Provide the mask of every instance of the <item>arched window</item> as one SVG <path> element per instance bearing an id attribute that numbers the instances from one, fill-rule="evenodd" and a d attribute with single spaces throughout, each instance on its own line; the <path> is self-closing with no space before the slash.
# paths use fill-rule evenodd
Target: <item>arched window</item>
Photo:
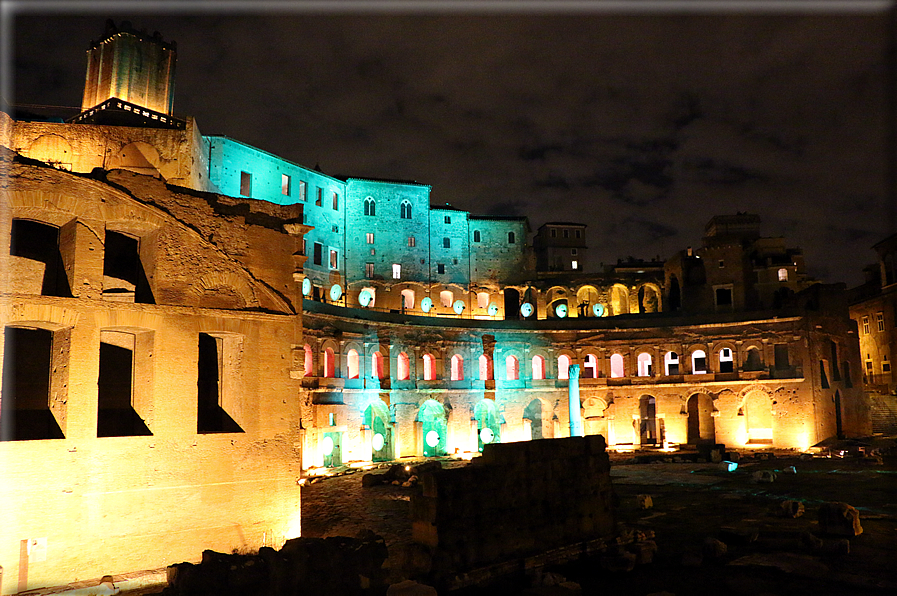
<path id="1" fill-rule="evenodd" d="M 514 355 L 509 355 L 506 359 L 506 376 L 507 380 L 517 380 L 519 377 L 519 367 L 518 360 Z"/>
<path id="2" fill-rule="evenodd" d="M 453 304 L 454 299 L 453 298 L 453 292 L 446 290 L 440 292 L 440 299 L 442 306 L 447 308 L 451 308 Z"/>
<path id="3" fill-rule="evenodd" d="M 652 376 L 652 358 L 650 354 L 646 353 L 639 354 L 637 359 L 638 371 L 638 376 L 643 377 L 648 377 Z"/>
<path id="4" fill-rule="evenodd" d="M 484 354 L 479 357 L 479 376 L 480 380 L 491 380 L 493 377 L 493 369 L 492 362 L 490 358 Z"/>
<path id="5" fill-rule="evenodd" d="M 569 379 L 569 367 L 571 362 L 569 356 L 565 355 L 558 356 L 558 379 Z"/>
<path id="6" fill-rule="evenodd" d="M 582 378 L 598 378 L 598 368 L 597 357 L 593 354 L 587 354 L 584 360 L 584 364 L 582 374 Z"/>
<path id="7" fill-rule="evenodd" d="M 460 381 L 464 379 L 463 362 L 463 356 L 456 354 L 451 357 L 451 380 L 456 381 Z"/>
<path id="8" fill-rule="evenodd" d="M 678 353 L 670 351 L 665 354 L 664 362 L 665 366 L 665 375 L 679 375 L 679 362 Z"/>
<path id="9" fill-rule="evenodd" d="M 515 233 L 513 232 L 508 232 L 508 243 L 510 244 L 514 244 L 516 239 L 515 237 Z"/>
<path id="10" fill-rule="evenodd" d="M 746 371 L 757 371 L 762 370 L 763 367 L 760 352 L 758 348 L 752 346 L 747 349 L 743 368 Z"/>
<path id="11" fill-rule="evenodd" d="M 541 355 L 537 355 L 532 357 L 532 378 L 535 380 L 540 380 L 545 379 L 545 360 Z"/>
<path id="12" fill-rule="evenodd" d="M 334 351 L 330 348 L 326 348 L 324 352 L 324 377 L 329 378 L 335 378 L 335 356 Z"/>
<path id="13" fill-rule="evenodd" d="M 703 374 L 707 373 L 707 361 L 705 352 L 702 350 L 695 350 L 692 354 L 692 374 Z"/>
<path id="14" fill-rule="evenodd" d="M 778 280 L 783 282 L 787 282 L 788 280 L 788 270 L 785 268 L 782 268 L 778 269 Z"/>
<path id="15" fill-rule="evenodd" d="M 734 362 L 732 350 L 729 348 L 722 348 L 719 352 L 719 371 L 722 373 L 729 373 L 734 372 Z"/>
<path id="16" fill-rule="evenodd" d="M 408 356 L 405 352 L 401 352 L 398 356 L 397 361 L 397 366 L 398 380 L 409 380 L 410 376 L 410 360 Z"/>
<path id="17" fill-rule="evenodd" d="M 351 379 L 355 379 L 359 378 L 359 372 L 360 368 L 359 355 L 355 349 L 351 349 L 347 354 L 347 378 Z"/>
<path id="18" fill-rule="evenodd" d="M 410 289 L 406 289 L 401 292 L 403 304 L 404 309 L 409 310 L 413 309 L 415 305 L 415 292 Z"/>
<path id="19" fill-rule="evenodd" d="M 374 378 L 379 379 L 383 378 L 383 355 L 378 351 L 372 354 L 371 361 L 372 368 L 371 369 L 371 377 Z"/>
<path id="20" fill-rule="evenodd" d="M 489 307 L 490 296 L 488 292 L 478 292 L 477 295 L 477 306 L 484 309 Z"/>
<path id="21" fill-rule="evenodd" d="M 611 371 L 610 377 L 615 378 L 625 377 L 624 360 L 622 354 L 613 354 L 610 359 Z"/>
<path id="22" fill-rule="evenodd" d="M 364 216 L 376 216 L 375 209 L 376 205 L 375 200 L 371 197 L 367 197 L 364 201 Z"/>
<path id="23" fill-rule="evenodd" d="M 473 234 L 473 241 L 476 242 L 480 242 L 481 240 L 481 233 L 479 230 L 475 230 Z"/>
<path id="24" fill-rule="evenodd" d="M 424 375 L 424 380 L 435 380 L 435 358 L 430 354 L 428 353 L 423 355 Z"/>
<path id="25" fill-rule="evenodd" d="M 313 357 L 311 346 L 305 343 L 304 348 L 304 360 L 305 376 L 307 377 L 314 376 Z"/>
<path id="26" fill-rule="evenodd" d="M 411 203 L 407 200 L 403 200 L 400 209 L 401 213 L 400 214 L 402 219 L 411 219 L 412 215 L 412 207 Z"/>

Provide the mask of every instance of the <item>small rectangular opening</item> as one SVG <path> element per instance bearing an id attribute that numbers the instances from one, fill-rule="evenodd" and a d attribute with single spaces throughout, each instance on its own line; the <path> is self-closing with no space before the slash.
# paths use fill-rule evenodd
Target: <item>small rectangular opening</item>
<path id="1" fill-rule="evenodd" d="M 247 197 L 251 196 L 251 173 L 241 171 L 240 188 L 240 194 Z"/>
<path id="2" fill-rule="evenodd" d="M 23 292 L 49 296 L 72 297 L 71 288 L 65 270 L 62 254 L 60 250 L 60 232 L 59 228 L 39 222 L 13 218 L 11 229 L 10 246 L 10 255 L 21 259 L 13 259 L 11 263 L 12 276 L 15 286 Z"/>
<path id="3" fill-rule="evenodd" d="M 103 297 L 108 300 L 150 304 L 155 304 L 154 298 L 140 255 L 138 240 L 118 232 L 107 230 L 105 236 L 103 276 Z"/>

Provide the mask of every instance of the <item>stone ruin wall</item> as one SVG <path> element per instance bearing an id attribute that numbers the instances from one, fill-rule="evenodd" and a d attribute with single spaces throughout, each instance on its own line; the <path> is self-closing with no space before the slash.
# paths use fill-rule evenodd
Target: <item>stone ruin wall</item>
<path id="1" fill-rule="evenodd" d="M 467 467 L 424 472 L 421 477 L 422 492 L 412 495 L 411 508 L 413 541 L 427 550 L 432 562 L 431 574 L 437 578 L 547 551 L 551 549 L 610 536 L 614 530 L 613 493 L 610 477 L 610 467 L 603 436 L 591 436 L 512 444 L 497 444 L 486 446 L 482 457 Z"/>

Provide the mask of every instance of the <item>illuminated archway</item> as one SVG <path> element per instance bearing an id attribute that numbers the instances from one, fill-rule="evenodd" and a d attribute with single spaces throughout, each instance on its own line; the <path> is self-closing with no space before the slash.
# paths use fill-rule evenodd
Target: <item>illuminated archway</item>
<path id="1" fill-rule="evenodd" d="M 532 378 L 535 380 L 541 380 L 545 379 L 545 358 L 540 355 L 536 355 L 532 357 Z"/>
<path id="2" fill-rule="evenodd" d="M 425 457 L 446 455 L 447 423 L 445 410 L 442 404 L 437 401 L 431 399 L 424 402 L 419 410 L 418 419 L 421 430 L 422 450 Z"/>
<path id="3" fill-rule="evenodd" d="M 370 443 L 373 461 L 388 461 L 394 458 L 393 447 L 393 433 L 388 406 L 380 399 L 376 399 L 364 410 L 364 428 L 370 431 Z"/>
<path id="4" fill-rule="evenodd" d="M 351 379 L 355 379 L 359 378 L 360 366 L 360 361 L 358 352 L 354 349 L 350 349 L 346 356 L 347 372 L 347 378 Z"/>
<path id="5" fill-rule="evenodd" d="M 459 381 L 464 380 L 463 357 L 458 354 L 454 354 L 451 359 L 451 380 L 455 381 Z"/>
<path id="6" fill-rule="evenodd" d="M 410 380 L 410 360 L 408 356 L 405 352 L 400 352 L 397 358 L 397 366 L 398 380 Z"/>
<path id="7" fill-rule="evenodd" d="M 435 379 L 435 360 L 434 356 L 428 353 L 425 353 L 422 358 L 423 362 L 424 376 L 424 380 L 430 381 Z"/>
<path id="8" fill-rule="evenodd" d="M 500 443 L 501 422 L 499 413 L 494 401 L 490 399 L 484 399 L 477 404 L 474 412 L 477 425 L 478 445 L 478 451 L 482 453 L 484 445 L 492 443 Z"/>

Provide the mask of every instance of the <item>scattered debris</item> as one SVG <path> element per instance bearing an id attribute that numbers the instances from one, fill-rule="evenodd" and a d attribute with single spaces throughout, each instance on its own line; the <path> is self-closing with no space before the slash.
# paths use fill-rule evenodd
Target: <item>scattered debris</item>
<path id="1" fill-rule="evenodd" d="M 782 516 L 792 518 L 797 518 L 802 516 L 805 512 L 805 508 L 802 502 L 793 500 L 785 500 L 780 503 L 780 511 Z"/>
<path id="2" fill-rule="evenodd" d="M 752 473 L 752 481 L 756 483 L 773 483 L 776 479 L 776 475 L 774 471 L 768 470 L 760 470 Z"/>
<path id="3" fill-rule="evenodd" d="M 731 461 L 726 460 L 719 463 L 719 469 L 724 472 L 732 472 L 736 471 L 738 467 L 738 463 Z"/>
<path id="4" fill-rule="evenodd" d="M 639 509 L 649 509 L 653 507 L 653 500 L 651 495 L 645 494 L 638 494 L 637 497 L 637 502 Z"/>
<path id="5" fill-rule="evenodd" d="M 783 472 L 787 474 L 797 474 L 797 470 L 796 470 L 795 466 L 789 466 L 785 468 Z"/>
<path id="6" fill-rule="evenodd" d="M 846 503 L 840 502 L 828 502 L 821 505 L 818 511 L 818 517 L 820 528 L 823 534 L 851 537 L 857 536 L 863 533 L 863 529 L 860 522 L 859 512 L 853 507 Z"/>

